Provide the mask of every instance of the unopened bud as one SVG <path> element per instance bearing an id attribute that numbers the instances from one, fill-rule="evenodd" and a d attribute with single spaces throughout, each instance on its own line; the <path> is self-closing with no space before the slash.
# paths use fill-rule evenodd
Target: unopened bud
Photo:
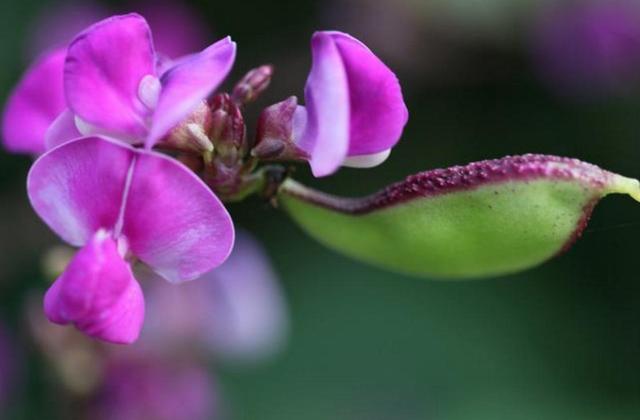
<path id="1" fill-rule="evenodd" d="M 232 94 L 233 101 L 238 104 L 245 104 L 255 101 L 260 94 L 266 90 L 270 83 L 273 73 L 273 66 L 269 65 L 263 65 L 248 72 L 238 83 L 234 88 Z"/>
<path id="2" fill-rule="evenodd" d="M 252 156 L 266 160 L 304 160 L 308 159 L 308 155 L 295 144 L 297 120 L 301 114 L 295 112 L 298 108 L 296 96 L 293 96 L 283 101 L 272 105 L 264 110 L 260 116 L 258 124 L 256 145 L 251 151 Z"/>
<path id="3" fill-rule="evenodd" d="M 200 154 L 210 154 L 213 150 L 213 144 L 209 138 L 208 134 L 212 125 L 212 118 L 208 104 L 203 100 L 194 111 L 183 121 L 179 124 L 161 141 L 161 145 L 181 151 L 194 152 Z"/>
<path id="4" fill-rule="evenodd" d="M 216 154 L 224 162 L 229 165 L 234 164 L 239 158 L 243 157 L 247 150 L 246 139 L 246 130 L 243 117 L 239 107 L 233 102 L 228 94 L 224 93 L 215 96 L 212 101 L 211 106 L 211 124 L 210 137 L 213 142 L 216 149 Z"/>

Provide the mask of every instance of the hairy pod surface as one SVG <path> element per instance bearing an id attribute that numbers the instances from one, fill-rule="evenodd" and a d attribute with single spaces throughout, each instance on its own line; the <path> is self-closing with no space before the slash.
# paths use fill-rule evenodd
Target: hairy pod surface
<path id="1" fill-rule="evenodd" d="M 583 231 L 595 206 L 600 199 L 611 193 L 625 193 L 640 201 L 640 185 L 637 180 L 624 177 L 579 160 L 545 155 L 522 155 L 418 173 L 369 196 L 360 198 L 339 198 L 312 190 L 292 180 L 287 180 L 279 190 L 279 201 L 294 220 L 308 233 L 327 246 L 355 258 L 396 271 L 435 278 L 474 278 L 507 274 L 533 267 L 568 249 Z"/>

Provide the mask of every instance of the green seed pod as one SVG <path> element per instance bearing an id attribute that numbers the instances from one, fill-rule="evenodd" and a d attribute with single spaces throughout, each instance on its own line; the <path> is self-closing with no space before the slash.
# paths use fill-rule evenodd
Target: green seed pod
<path id="1" fill-rule="evenodd" d="M 625 193 L 640 201 L 640 184 L 637 180 L 620 176 L 579 160 L 541 155 L 525 155 L 472 163 L 466 166 L 433 170 L 414 175 L 379 192 L 363 198 L 339 198 L 312 190 L 288 179 L 279 190 L 279 203 L 304 230 L 324 244 L 340 252 L 375 265 L 410 274 L 440 278 L 468 278 L 492 276 L 511 273 L 533 267 L 568 249 L 583 231 L 597 202 L 609 193 Z"/>

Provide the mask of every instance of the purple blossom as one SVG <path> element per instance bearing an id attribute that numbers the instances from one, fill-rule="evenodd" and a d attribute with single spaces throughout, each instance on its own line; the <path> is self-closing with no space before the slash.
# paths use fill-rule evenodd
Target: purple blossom
<path id="1" fill-rule="evenodd" d="M 129 266 L 130 261 L 140 260 L 169 281 L 178 282 L 194 279 L 222 263 L 231 251 L 234 235 L 232 222 L 224 206 L 202 181 L 185 167 L 170 158 L 152 151 L 136 149 L 119 142 L 97 137 L 91 137 L 69 142 L 44 154 L 34 164 L 28 176 L 28 192 L 33 208 L 51 229 L 71 245 L 83 247 L 47 293 L 45 300 L 45 311 L 52 322 L 63 324 L 71 323 L 88 335 L 112 342 L 125 343 L 134 342 L 140 332 L 144 311 L 143 296 Z"/>
<path id="2" fill-rule="evenodd" d="M 73 40 L 67 49 L 62 48 L 46 54 L 32 66 L 12 93 L 4 111 L 3 122 L 3 139 L 8 150 L 19 153 L 41 154 L 47 149 L 83 135 L 104 134 L 135 144 L 145 143 L 150 148 L 174 126 L 186 117 L 216 89 L 231 69 L 235 56 L 235 43 L 226 37 L 199 53 L 172 60 L 168 56 L 156 54 L 149 27 L 141 15 L 131 14 L 106 19 L 88 28 Z M 163 28 L 172 33 L 176 28 L 165 27 L 169 19 L 164 19 Z M 179 42 L 169 47 L 174 51 L 180 46 Z"/>
<path id="3" fill-rule="evenodd" d="M 638 76 L 640 65 L 640 8 L 636 1 L 622 0 L 590 1 L 574 2 L 562 5 L 554 5 L 539 16 L 534 27 L 533 40 L 535 64 L 543 80 L 561 93 L 584 96 L 594 94 L 624 93 L 633 88 L 640 80 Z"/>
<path id="4" fill-rule="evenodd" d="M 261 117 L 259 138 L 262 145 L 258 145 L 257 153 L 287 153 L 308 159 L 315 177 L 333 174 L 340 166 L 369 167 L 382 163 L 389 156 L 391 149 L 399 140 L 408 117 L 399 83 L 394 73 L 360 41 L 343 32 L 315 32 L 311 42 L 313 63 L 305 88 L 305 99 L 306 107 L 296 106 L 297 100 L 292 98 L 268 108 Z M 278 142 L 273 143 L 273 138 L 294 143 L 292 151 L 283 151 Z"/>
<path id="5" fill-rule="evenodd" d="M 66 140 L 62 132 L 69 132 L 68 127 L 77 127 L 82 134 L 106 134 L 135 144 L 144 143 L 149 149 L 172 128 L 188 115 L 219 86 L 230 70 L 235 58 L 236 45 L 227 37 L 213 44 L 201 52 L 172 61 L 157 55 L 152 40 L 151 32 L 144 18 L 135 13 L 106 19 L 90 27 L 73 40 L 69 46 L 64 69 L 64 89 L 69 111 L 64 112 L 54 125 L 47 141 L 50 147 Z"/>

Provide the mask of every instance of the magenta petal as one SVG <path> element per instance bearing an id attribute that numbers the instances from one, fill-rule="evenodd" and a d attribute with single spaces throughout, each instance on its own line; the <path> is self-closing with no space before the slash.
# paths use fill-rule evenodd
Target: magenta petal
<path id="1" fill-rule="evenodd" d="M 74 324 L 79 330 L 92 337 L 114 343 L 132 343 L 138 338 L 144 318 L 144 299 L 139 285 L 133 276 L 130 266 L 118 252 L 116 241 L 103 229 L 96 233 L 88 244 L 77 253 L 64 272 L 45 295 L 45 313 L 52 322 L 60 324 Z"/>
<path id="2" fill-rule="evenodd" d="M 226 259 L 233 245 L 234 233 L 230 216 L 220 201 L 200 179 L 184 166 L 173 159 L 158 153 L 131 148 L 116 141 L 97 137 L 88 137 L 69 142 L 46 153 L 32 166 L 27 182 L 29 197 L 36 212 L 54 231 L 71 244 L 82 245 L 100 228 L 113 229 L 123 240 L 133 254 L 169 280 L 175 282 L 192 279 L 212 269 Z"/>
<path id="3" fill-rule="evenodd" d="M 305 87 L 306 117 L 307 124 L 303 135 L 298 145 L 311 156 L 310 162 L 314 176 L 326 176 L 336 171 L 347 156 L 349 145 L 349 93 L 347 77 L 339 51 L 332 37 L 322 33 L 316 33 L 312 39 L 312 46 L 313 64 Z"/>
<path id="4" fill-rule="evenodd" d="M 30 201 L 36 212 L 54 232 L 71 244 L 78 246 L 84 245 L 97 230 L 103 227 L 108 228 L 115 226 L 121 205 L 126 177 L 133 158 L 133 150 L 96 137 L 90 137 L 69 142 L 42 155 L 33 165 L 28 176 L 27 185 Z"/>
<path id="5" fill-rule="evenodd" d="M 408 118 L 408 112 L 404 102 L 399 82 L 394 73 L 361 42 L 347 34 L 338 32 L 324 32 L 319 36 L 330 37 L 334 41 L 340 53 L 348 79 L 350 110 L 350 129 L 349 156 L 375 154 L 390 149 L 398 142 Z"/>
<path id="6" fill-rule="evenodd" d="M 76 126 L 74 115 L 68 108 L 57 117 L 49 127 L 45 135 L 45 145 L 48 150 L 72 140 L 73 140 L 83 136 L 78 130 Z"/>
<path id="7" fill-rule="evenodd" d="M 157 106 L 153 115 L 152 124 L 146 146 L 151 147 L 172 128 L 189 114 L 202 100 L 207 98 L 223 81 L 231 69 L 235 59 L 236 49 L 236 44 L 228 37 L 215 43 L 199 53 L 181 59 L 160 77 L 162 88 Z"/>
<path id="8" fill-rule="evenodd" d="M 139 151 L 128 194 L 123 223 L 123 234 L 127 238 L 131 252 L 168 280 L 174 282 L 193 279 L 221 264 L 230 253 L 234 239 L 234 230 L 230 216 L 220 201 L 201 180 L 182 164 L 164 155 L 149 151 Z"/>
<path id="9" fill-rule="evenodd" d="M 45 134 L 49 126 L 65 108 L 65 102 L 63 88 L 63 68 L 66 52 L 63 48 L 44 55 L 27 72 L 12 93 L 4 110 L 2 132 L 5 147 L 12 152 L 38 154 L 45 152 Z"/>
<path id="10" fill-rule="evenodd" d="M 143 138 L 147 135 L 146 120 L 151 111 L 145 107 L 138 96 L 140 81 L 147 75 L 155 75 L 155 65 L 156 59 L 149 28 L 145 20 L 137 14 L 129 14 L 106 19 L 92 26 L 76 37 L 69 47 L 65 64 L 64 85 L 67 100 L 71 110 L 83 120 L 104 132 L 128 138 Z"/>

